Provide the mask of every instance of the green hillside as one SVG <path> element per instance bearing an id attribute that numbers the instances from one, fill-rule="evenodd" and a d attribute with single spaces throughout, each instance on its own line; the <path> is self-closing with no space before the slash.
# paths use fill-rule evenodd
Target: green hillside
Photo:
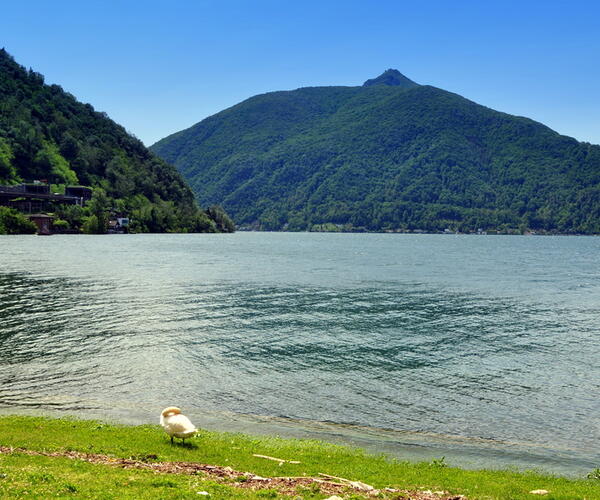
<path id="1" fill-rule="evenodd" d="M 359 87 L 315 87 L 255 96 L 160 141 L 150 148 L 177 168 L 189 182 L 201 203 L 221 203 L 238 224 L 268 230 L 344 229 L 351 230 L 457 230 L 467 232 L 480 229 L 513 232 L 530 230 L 567 233 L 600 233 L 600 148 L 559 134 L 535 121 L 498 112 L 446 91 L 413 82 L 393 69 Z"/>
<path id="2" fill-rule="evenodd" d="M 96 188 L 92 212 L 73 207 L 60 215 L 76 226 L 111 210 L 130 216 L 134 230 L 155 232 L 176 231 L 217 231 L 224 214 L 216 208 L 210 212 L 219 214 L 219 221 L 213 220 L 207 212 L 199 210 L 192 192 L 176 169 L 154 155 L 137 139 L 103 113 L 95 111 L 91 105 L 81 103 L 57 85 L 46 85 L 42 75 L 19 65 L 3 48 L 0 52 L 0 184 L 9 184 L 44 179 L 55 185 L 53 190 L 60 190 L 66 184 L 80 184 Z M 102 223 L 95 219 L 94 226 L 101 232 Z"/>

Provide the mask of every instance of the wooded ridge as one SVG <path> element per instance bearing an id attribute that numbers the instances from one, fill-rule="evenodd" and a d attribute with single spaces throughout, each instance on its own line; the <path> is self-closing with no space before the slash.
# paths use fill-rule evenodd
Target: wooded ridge
<path id="1" fill-rule="evenodd" d="M 450 92 L 411 81 L 396 70 L 390 70 L 358 87 L 312 87 L 257 95 L 156 143 L 150 149 L 179 169 L 203 204 L 220 203 L 240 225 L 263 230 L 476 231 L 572 233 L 600 233 L 600 146 L 578 142 L 532 120 L 495 111 Z"/>
<path id="2" fill-rule="evenodd" d="M 0 184 L 12 185 L 25 181 L 44 180 L 51 184 L 53 192 L 64 190 L 67 185 L 85 185 L 94 188 L 94 196 L 90 207 L 73 206 L 57 207 L 57 216 L 73 229 L 80 230 L 84 228 L 91 232 L 105 232 L 109 212 L 123 214 L 131 219 L 131 230 L 138 232 L 165 232 L 169 231 L 200 232 L 228 231 L 233 229 L 233 225 L 221 208 L 213 207 L 211 211 L 200 210 L 191 190 L 177 170 L 152 153 L 136 138 L 102 112 L 95 111 L 92 105 L 82 103 L 57 85 L 45 85 L 43 76 L 16 63 L 3 48 L 0 52 Z M 3 223 L 8 215 L 0 220 L 0 232 L 10 232 Z M 11 222 L 10 227 L 17 227 Z"/>

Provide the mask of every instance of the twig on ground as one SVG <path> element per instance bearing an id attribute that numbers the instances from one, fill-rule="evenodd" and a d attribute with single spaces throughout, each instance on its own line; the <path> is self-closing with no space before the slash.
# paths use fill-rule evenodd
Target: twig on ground
<path id="1" fill-rule="evenodd" d="M 293 460 L 290 460 L 273 457 L 268 456 L 259 454 L 253 454 L 254 457 L 256 457 L 270 460 L 279 462 L 281 464 L 280 465 L 284 463 L 296 464 L 300 464 L 301 462 Z"/>
<path id="2" fill-rule="evenodd" d="M 319 473 L 319 475 L 328 479 L 333 479 L 339 481 L 344 484 L 350 485 L 357 489 L 365 491 L 371 491 L 376 489 L 372 486 L 367 484 L 360 481 L 355 481 L 347 479 L 322 473 Z"/>

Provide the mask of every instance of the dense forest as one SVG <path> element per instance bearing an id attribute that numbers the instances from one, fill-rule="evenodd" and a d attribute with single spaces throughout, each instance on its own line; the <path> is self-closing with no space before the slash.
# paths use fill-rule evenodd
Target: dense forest
<path id="1" fill-rule="evenodd" d="M 59 191 L 66 185 L 83 185 L 94 187 L 93 199 L 88 207 L 69 206 L 56 209 L 61 222 L 76 229 L 84 229 L 88 232 L 104 232 L 110 212 L 124 214 L 131 218 L 131 230 L 138 232 L 200 232 L 233 231 L 233 223 L 220 207 L 200 211 L 188 185 L 175 168 L 153 154 L 137 139 L 103 113 L 95 111 L 91 105 L 78 102 L 76 98 L 57 85 L 46 85 L 42 75 L 19 65 L 3 48 L 0 52 L 0 184 L 12 184 L 43 179 L 53 184 L 53 191 Z M 0 232 L 28 232 L 16 222 L 14 211 L 4 209 L 0 215 Z"/>
<path id="2" fill-rule="evenodd" d="M 576 233 L 600 233 L 600 146 L 579 142 L 530 119 L 497 112 L 439 88 L 416 84 L 395 70 L 390 70 L 358 87 L 318 87 L 268 93 L 251 98 L 156 143 L 151 149 L 164 159 L 178 167 L 202 203 L 220 203 L 242 226 L 270 230 L 473 231 Z"/>

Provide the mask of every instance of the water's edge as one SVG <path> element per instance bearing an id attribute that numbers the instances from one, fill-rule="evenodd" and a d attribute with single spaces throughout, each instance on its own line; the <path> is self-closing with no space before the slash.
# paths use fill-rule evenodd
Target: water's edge
<path id="1" fill-rule="evenodd" d="M 473 470 L 482 469 L 532 471 L 574 478 L 583 477 L 598 465 L 594 462 L 579 458 L 574 450 L 560 450 L 530 443 L 511 443 L 481 438 L 477 439 L 461 436 L 409 431 L 401 431 L 362 426 L 279 417 L 213 411 L 209 412 L 186 411 L 197 427 L 210 431 L 269 436 L 293 439 L 315 440 L 359 448 L 369 453 L 410 462 L 427 462 L 443 458 L 448 465 Z M 55 418 L 71 418 L 87 420 L 96 420 L 119 425 L 135 425 L 158 424 L 158 416 L 144 407 L 127 408 L 123 406 L 113 408 L 109 411 L 91 410 L 68 411 L 45 408 L 0 407 L 0 416 L 31 416 Z"/>

